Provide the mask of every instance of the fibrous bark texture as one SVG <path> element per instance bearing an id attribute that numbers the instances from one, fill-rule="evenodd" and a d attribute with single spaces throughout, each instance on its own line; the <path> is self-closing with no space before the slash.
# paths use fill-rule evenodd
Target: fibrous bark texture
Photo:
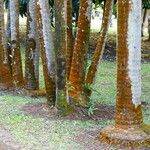
<path id="1" fill-rule="evenodd" d="M 19 0 L 10 0 L 10 16 L 11 26 L 10 24 L 11 28 L 11 49 L 12 65 L 12 74 L 13 82 L 16 87 L 22 86 L 23 84 L 23 77 L 22 64 L 20 48 L 19 37 Z"/>
<path id="2" fill-rule="evenodd" d="M 41 0 L 37 0 L 37 11 L 36 11 L 38 23 L 38 31 L 40 44 L 41 50 L 41 55 L 43 67 L 45 84 L 47 96 L 47 102 L 49 106 L 55 105 L 56 94 L 55 93 L 55 58 L 54 47 L 53 42 L 51 29 L 50 22 L 50 16 L 49 5 L 48 0 L 45 1 Z"/>

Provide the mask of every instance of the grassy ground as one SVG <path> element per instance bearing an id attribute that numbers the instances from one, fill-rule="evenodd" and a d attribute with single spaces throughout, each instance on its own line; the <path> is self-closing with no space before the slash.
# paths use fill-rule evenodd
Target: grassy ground
<path id="1" fill-rule="evenodd" d="M 46 98 L 33 98 L 26 96 L 17 95 L 0 92 L 0 126 L 7 129 L 4 131 L 11 133 L 11 138 L 13 137 L 14 144 L 16 147 L 15 141 L 17 141 L 17 145 L 26 149 L 38 150 L 42 149 L 43 150 L 49 149 L 58 150 L 69 150 L 67 149 L 75 150 L 96 149 L 100 150 L 101 148 L 112 149 L 114 148 L 104 145 L 94 139 L 97 135 L 100 129 L 105 126 L 109 124 L 113 123 L 113 118 L 107 119 L 107 114 L 112 112 L 106 112 L 106 117 L 105 117 L 95 121 L 93 120 L 84 120 L 80 119 L 74 120 L 73 119 L 61 118 L 53 114 L 45 113 L 46 110 L 42 110 L 42 106 L 41 103 L 46 102 Z M 116 66 L 114 62 L 103 61 L 99 67 L 96 80 L 93 86 L 94 91 L 91 100 L 92 98 L 93 103 L 105 104 L 108 106 L 115 106 L 115 97 L 116 89 L 115 91 L 116 81 Z M 150 78 L 149 72 L 150 72 L 150 64 L 142 64 L 142 88 L 143 92 L 142 97 L 142 101 L 148 103 L 150 97 L 150 86 L 149 82 Z M 150 113 L 149 104 L 144 108 L 144 119 L 145 123 L 150 123 L 150 119 L 149 117 Z M 26 106 L 30 106 L 33 108 L 33 112 L 28 112 L 25 108 Z M 35 109 L 34 104 L 38 104 L 36 110 Z M 40 115 L 40 112 L 44 112 L 44 115 Z"/>
<path id="2" fill-rule="evenodd" d="M 92 105 L 97 104 L 101 104 L 102 113 L 106 114 L 96 120 L 90 119 L 84 119 L 80 118 L 76 119 L 65 118 L 59 117 L 52 112 L 49 112 L 43 108 L 43 104 L 47 100 L 44 98 L 35 98 L 21 95 L 17 95 L 13 93 L 9 94 L 5 92 L 0 91 L 0 146 L 0 150 L 5 150 L 9 149 L 13 150 L 18 150 L 22 149 L 27 150 L 69 150 L 109 150 L 118 149 L 105 144 L 103 144 L 95 140 L 95 137 L 98 136 L 100 129 L 115 122 L 111 116 L 114 112 L 116 88 L 116 66 L 115 62 L 106 61 L 102 61 L 99 67 L 93 88 L 93 93 L 91 97 Z M 142 100 L 146 105 L 143 110 L 144 112 L 144 119 L 145 123 L 150 124 L 150 105 L 149 101 L 150 95 L 150 83 L 149 85 L 150 77 L 150 63 L 146 63 L 142 65 Z M 44 89 L 43 77 L 42 73 L 40 76 L 40 87 Z M 2 149 L 1 147 L 5 147 L 1 143 L 5 143 L 9 148 Z M 40 64 L 40 73 L 42 72 L 42 67 Z M 23 33 L 22 37 L 26 37 Z M 23 25 L 25 21 L 24 19 Z M 24 56 L 23 59 L 24 62 Z"/>

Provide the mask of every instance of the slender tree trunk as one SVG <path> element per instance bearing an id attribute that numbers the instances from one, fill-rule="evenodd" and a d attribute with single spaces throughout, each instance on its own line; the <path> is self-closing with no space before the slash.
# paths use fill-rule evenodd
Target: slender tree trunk
<path id="1" fill-rule="evenodd" d="M 4 2 L 1 0 L 0 3 L 0 89 L 3 88 L 8 88 L 12 86 L 12 83 L 10 71 L 8 66 L 7 61 L 5 61 L 6 44 L 5 37 L 4 21 Z"/>
<path id="2" fill-rule="evenodd" d="M 130 1 L 130 0 L 125 1 L 119 0 L 118 3 L 118 39 L 117 62 L 117 89 L 116 108 L 115 125 L 113 126 L 107 127 L 101 131 L 101 139 L 112 144 L 117 145 L 124 147 L 129 147 L 133 149 L 138 146 L 144 146 L 145 142 L 149 138 L 147 134 L 139 127 L 143 124 L 143 119 L 141 105 L 141 79 L 140 75 L 141 61 L 141 8 L 141 0 L 134 0 Z"/>
<path id="3" fill-rule="evenodd" d="M 97 69 L 99 62 L 102 57 L 105 46 L 106 41 L 107 33 L 109 27 L 111 14 L 112 14 L 113 0 L 106 0 L 105 2 L 105 6 L 104 10 L 102 23 L 101 28 L 100 35 L 98 39 L 96 47 L 92 60 L 92 62 L 89 68 L 86 79 L 86 85 L 89 85 L 86 87 L 89 87 L 94 81 L 95 76 L 97 71 Z M 89 97 L 91 93 L 92 92 L 88 89 L 86 89 L 86 92 Z"/>
<path id="4" fill-rule="evenodd" d="M 90 26 L 91 18 L 92 4 L 92 0 L 80 0 L 79 16 L 78 21 L 77 35 L 76 36 L 74 48 L 72 62 L 71 66 L 71 70 L 69 78 L 69 86 L 74 88 L 70 89 L 72 90 L 69 90 L 69 95 L 73 98 L 75 103 L 79 103 L 83 105 L 85 105 L 87 102 L 83 94 L 83 89 L 85 78 L 85 57 L 88 45 L 89 37 Z"/>
<path id="5" fill-rule="evenodd" d="M 10 1 L 8 0 L 8 7 L 7 11 L 8 9 L 7 14 L 7 19 L 6 34 L 6 41 L 7 55 L 8 64 L 12 75 L 12 68 L 11 64 L 12 64 L 11 49 L 11 34 L 10 19 Z"/>
<path id="6" fill-rule="evenodd" d="M 53 41 L 50 21 L 50 16 L 49 5 L 48 0 L 42 1 L 44 0 L 37 0 L 37 12 L 36 10 L 38 25 L 38 31 L 40 44 L 41 50 L 41 54 L 43 67 L 45 84 L 47 96 L 47 100 L 48 106 L 50 106 L 55 105 L 55 101 L 56 97 L 55 92 L 55 58 Z"/>
<path id="7" fill-rule="evenodd" d="M 35 0 L 29 0 L 28 6 L 27 21 L 27 42 L 26 53 L 25 70 L 25 76 L 27 87 L 27 89 L 32 90 L 38 90 L 39 86 L 38 80 L 39 82 L 38 76 L 36 76 L 36 66 L 40 66 L 38 64 L 39 62 L 37 61 L 35 65 L 35 59 L 39 56 L 35 53 L 38 53 L 37 48 L 37 44 L 36 21 L 35 7 L 36 5 Z"/>
<path id="8" fill-rule="evenodd" d="M 19 37 L 19 0 L 11 0 L 10 3 L 10 13 L 11 29 L 11 47 L 12 55 L 11 53 L 12 59 L 12 76 L 14 85 L 17 87 L 23 86 L 24 82 L 23 81 L 23 77 L 22 64 L 20 48 Z"/>
<path id="9" fill-rule="evenodd" d="M 55 8 L 55 46 L 57 65 L 57 71 L 56 90 L 56 105 L 58 109 L 58 110 L 61 114 L 66 115 L 70 113 L 71 109 L 69 106 L 69 102 L 67 98 L 67 91 L 66 87 L 67 75 L 67 57 L 66 59 L 67 53 L 66 55 L 67 39 L 66 26 L 67 20 L 66 16 L 67 16 L 66 12 L 67 4 L 67 0 L 58 0 L 54 2 Z"/>
<path id="10" fill-rule="evenodd" d="M 142 29 L 141 27 L 142 31 L 141 29 L 142 37 L 144 36 L 143 29 L 144 31 L 144 24 L 146 19 L 147 13 L 147 9 L 144 9 L 143 12 L 142 25 Z"/>
<path id="11" fill-rule="evenodd" d="M 73 53 L 73 38 L 72 23 L 72 2 L 71 0 L 67 0 L 67 15 L 66 17 L 67 21 L 66 25 L 67 23 L 67 40 L 66 44 L 67 43 L 66 47 L 67 47 L 66 51 L 67 57 L 67 79 L 69 79 L 69 77 L 71 66 L 72 59 Z"/>

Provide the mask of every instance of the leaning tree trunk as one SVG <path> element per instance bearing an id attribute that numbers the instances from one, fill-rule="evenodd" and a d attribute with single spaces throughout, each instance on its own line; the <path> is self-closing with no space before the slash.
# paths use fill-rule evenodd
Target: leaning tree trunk
<path id="1" fill-rule="evenodd" d="M 38 54 L 35 53 L 38 53 L 37 41 L 36 18 L 36 0 L 29 0 L 28 6 L 27 21 L 27 35 L 26 44 L 27 44 L 26 48 L 26 52 L 25 69 L 25 73 L 26 87 L 29 90 L 38 90 L 39 88 L 39 78 L 40 77 L 36 76 L 36 66 L 37 68 L 39 63 L 37 60 L 36 65 L 34 59 L 38 59 Z"/>
<path id="2" fill-rule="evenodd" d="M 105 46 L 107 33 L 109 27 L 111 14 L 112 14 L 113 0 L 109 1 L 111 0 L 106 0 L 105 2 L 105 6 L 103 16 L 102 24 L 99 38 L 98 39 L 96 47 L 92 60 L 91 64 L 88 71 L 85 83 L 85 84 L 89 86 L 84 87 L 87 88 L 94 82 L 94 80 L 97 70 L 99 62 L 102 57 Z M 88 97 L 89 95 L 90 97 L 91 93 L 90 89 L 85 89 L 85 91 Z"/>
<path id="3" fill-rule="evenodd" d="M 66 59 L 67 53 L 66 55 L 67 49 L 67 38 L 66 29 L 67 17 L 66 19 L 67 13 L 66 15 L 67 9 L 66 11 L 67 5 L 67 0 L 58 0 L 54 2 L 55 8 L 55 46 L 57 65 L 57 69 L 56 74 L 57 78 L 56 83 L 56 106 L 61 114 L 66 115 L 70 113 L 71 109 L 69 105 L 69 101 L 68 101 L 66 85 L 67 81 L 67 57 Z"/>
<path id="4" fill-rule="evenodd" d="M 55 91 L 55 57 L 53 41 L 51 28 L 50 17 L 49 5 L 48 0 L 42 1 L 44 0 L 37 0 L 37 8 L 36 15 L 37 13 L 38 31 L 40 44 L 41 50 L 41 54 L 43 67 L 45 84 L 47 96 L 47 102 L 48 106 L 54 106 L 55 104 L 55 98 L 56 100 Z"/>
<path id="5" fill-rule="evenodd" d="M 146 19 L 147 13 L 147 9 L 144 9 L 143 12 L 142 24 L 141 33 L 143 38 L 144 34 L 143 32 L 145 31 L 143 31 L 144 29 L 144 24 Z"/>
<path id="6" fill-rule="evenodd" d="M 19 39 L 19 0 L 10 0 L 10 16 L 11 26 L 10 24 L 11 28 L 11 49 L 12 65 L 12 76 L 14 85 L 17 87 L 23 86 L 23 77 L 22 64 L 21 55 Z"/>
<path id="7" fill-rule="evenodd" d="M 5 61 L 6 57 L 5 59 L 6 55 L 5 57 L 6 49 L 5 33 L 4 22 L 4 2 L 1 0 L 0 3 L 0 89 L 3 88 L 8 88 L 12 86 L 11 74 L 9 69 L 7 61 Z"/>
<path id="8" fill-rule="evenodd" d="M 111 144 L 118 145 L 124 147 L 129 147 L 133 149 L 137 146 L 141 146 L 145 144 L 149 137 L 142 130 L 140 127 L 143 123 L 143 120 L 141 104 L 141 78 L 140 74 L 141 64 L 141 0 L 128 0 L 124 1 L 120 0 L 118 2 L 118 39 L 117 62 L 117 89 L 116 106 L 115 125 L 113 126 L 107 127 L 101 131 L 100 139 Z"/>
<path id="9" fill-rule="evenodd" d="M 79 16 L 78 21 L 77 33 L 74 46 L 73 56 L 72 61 L 70 74 L 69 79 L 69 83 L 68 83 L 71 88 L 71 90 L 69 90 L 69 94 L 73 99 L 74 102 L 83 105 L 85 105 L 87 102 L 83 94 L 83 89 L 85 78 L 85 57 L 88 45 L 89 37 L 90 26 L 91 18 L 92 4 L 92 0 L 80 0 Z"/>

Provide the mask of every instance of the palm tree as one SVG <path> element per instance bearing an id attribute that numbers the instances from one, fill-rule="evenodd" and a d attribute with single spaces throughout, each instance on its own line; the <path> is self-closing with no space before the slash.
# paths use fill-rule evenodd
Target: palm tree
<path id="1" fill-rule="evenodd" d="M 12 87 L 11 73 L 10 72 L 8 65 L 8 60 L 6 58 L 6 45 L 5 36 L 4 21 L 4 2 L 2 1 L 0 1 L 0 21 L 1 19 L 0 24 L 0 88 L 7 88 Z"/>
<path id="2" fill-rule="evenodd" d="M 12 65 L 12 74 L 13 82 L 16 87 L 21 86 L 22 86 L 24 82 L 23 81 L 23 77 L 22 64 L 20 48 L 19 37 L 19 0 L 11 0 L 10 3 L 10 19 L 11 25 L 10 23 L 11 29 L 11 49 Z"/>
<path id="3" fill-rule="evenodd" d="M 67 65 L 67 53 L 66 55 L 67 49 L 67 35 L 66 26 L 67 20 L 65 20 L 69 17 L 66 18 L 67 14 L 67 0 L 58 0 L 54 2 L 55 10 L 55 43 L 56 59 L 57 63 L 56 70 L 56 74 L 57 78 L 56 83 L 56 106 L 60 112 L 62 114 L 66 115 L 70 113 L 71 109 L 69 105 L 69 101 L 68 101 L 66 84 L 67 82 L 67 69 L 66 71 Z"/>
<path id="4" fill-rule="evenodd" d="M 25 76 L 27 87 L 27 89 L 32 90 L 38 90 L 39 86 L 39 82 L 38 71 L 39 65 L 38 59 L 39 61 L 38 50 L 39 52 L 37 41 L 36 18 L 36 0 L 29 0 L 28 6 L 27 21 L 27 39 L 26 54 L 25 71 Z M 35 64 L 35 60 L 37 60 L 36 62 Z M 36 69 L 37 67 L 37 71 L 36 73 Z"/>
<path id="5" fill-rule="evenodd" d="M 55 105 L 56 96 L 55 93 L 55 58 L 53 41 L 51 28 L 50 23 L 50 16 L 49 5 L 48 0 L 42 1 L 44 0 L 37 0 L 36 3 L 37 24 L 39 26 L 37 26 L 39 38 L 40 45 L 41 51 L 41 55 L 43 67 L 45 84 L 47 96 L 47 102 L 48 106 L 52 106 Z"/>
<path id="6" fill-rule="evenodd" d="M 89 86 L 87 86 L 88 88 L 94 81 L 94 79 L 96 75 L 98 65 L 101 58 L 102 57 L 105 46 L 106 39 L 107 33 L 109 27 L 111 14 L 112 14 L 113 2 L 113 0 L 109 1 L 111 0 L 106 0 L 105 3 L 105 7 L 103 11 L 104 11 L 103 16 L 102 24 L 100 33 L 97 43 L 95 51 L 93 57 L 92 62 L 89 68 L 86 79 L 85 84 Z M 88 96 L 90 96 L 91 92 L 89 89 L 86 89 L 86 91 L 85 91 Z M 86 88 L 86 85 L 85 87 Z"/>
<path id="7" fill-rule="evenodd" d="M 100 134 L 100 140 L 116 145 L 119 145 L 125 147 L 132 147 L 132 149 L 137 146 L 141 146 L 145 144 L 148 137 L 145 132 L 142 131 L 141 126 L 143 124 L 143 120 L 141 104 L 141 84 L 140 80 L 141 80 L 140 74 L 141 62 L 141 9 L 141 0 L 134 0 L 130 1 L 130 0 L 125 1 L 119 0 L 118 3 L 118 37 L 117 35 L 118 40 L 117 61 L 117 89 L 116 106 L 115 125 L 107 127 L 102 130 Z"/>
<path id="8" fill-rule="evenodd" d="M 69 91 L 69 95 L 74 98 L 75 103 L 79 103 L 83 105 L 85 105 L 87 102 L 83 94 L 83 89 L 85 78 L 85 57 L 88 45 L 89 35 L 91 18 L 92 4 L 92 0 L 80 0 L 79 16 L 78 20 L 78 24 L 76 37 L 74 47 L 72 61 L 70 73 L 69 79 L 69 83 L 68 83 L 70 87 L 74 87 L 70 90 Z"/>

